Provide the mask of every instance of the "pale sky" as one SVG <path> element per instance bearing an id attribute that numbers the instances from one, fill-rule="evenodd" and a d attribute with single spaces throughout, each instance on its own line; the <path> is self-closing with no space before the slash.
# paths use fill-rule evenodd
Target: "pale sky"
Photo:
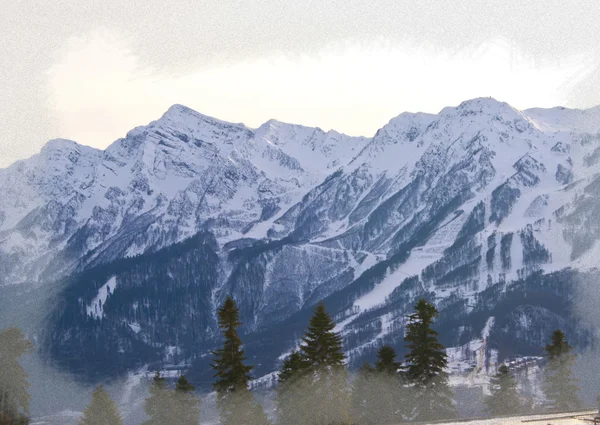
<path id="1" fill-rule="evenodd" d="M 0 75 L 0 167 L 34 154 L 51 138 L 63 137 L 102 149 L 134 127 L 159 118 L 170 105 L 178 103 L 217 118 L 256 127 L 270 118 L 370 137 L 376 130 L 403 111 L 435 112 L 473 97 L 492 96 L 518 108 L 563 106 L 581 108 L 600 105 L 600 2 L 593 0 L 363 0 L 169 1 L 144 0 L 62 1 L 53 2 L 1 0 Z"/>

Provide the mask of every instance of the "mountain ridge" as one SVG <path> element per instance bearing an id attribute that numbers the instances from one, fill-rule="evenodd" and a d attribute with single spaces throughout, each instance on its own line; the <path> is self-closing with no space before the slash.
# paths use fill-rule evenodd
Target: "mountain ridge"
<path id="1" fill-rule="evenodd" d="M 52 306 L 50 351 L 59 359 L 77 354 L 82 341 L 105 341 L 104 363 L 123 349 L 125 356 L 153 361 L 173 361 L 200 362 L 214 343 L 216 307 L 229 294 L 240 303 L 245 333 L 260 346 L 287 321 L 298 322 L 320 298 L 328 302 L 354 365 L 384 342 L 400 348 L 404 319 L 416 297 L 425 297 L 436 304 L 448 323 L 463 324 L 448 331 L 446 343 L 453 347 L 481 337 L 481 329 L 495 316 L 486 348 L 489 359 L 505 351 L 509 328 L 526 354 L 535 354 L 534 343 L 551 331 L 541 324 L 528 341 L 525 324 L 546 316 L 548 323 L 572 323 L 570 310 L 558 300 L 567 288 L 577 288 L 570 280 L 563 289 L 556 285 L 557 274 L 574 280 L 593 271 L 600 233 L 596 195 L 600 186 L 600 108 L 573 110 L 557 108 L 520 110 L 490 98 L 475 98 L 441 110 L 439 114 L 403 113 L 387 122 L 371 139 L 270 120 L 255 129 L 211 118 L 180 105 L 173 105 L 159 119 L 133 129 L 102 151 L 60 139 L 53 141 L 39 154 L 0 171 L 0 288 L 7 285 L 39 285 L 71 276 L 64 299 L 68 314 Z M 271 373 L 279 356 L 293 345 L 293 339 L 267 343 L 272 349 L 259 370 Z M 172 327 L 193 320 L 205 334 L 201 339 L 191 330 Z M 105 314 L 89 314 L 91 306 L 104 296 Z M 530 302 L 511 292 L 515 287 L 535 293 Z M 138 257 L 154 255 L 162 260 L 155 265 Z M 574 331 L 580 341 L 587 341 L 585 331 Z M 189 273 L 205 270 L 206 280 Z M 110 279 L 114 292 L 105 290 Z"/>

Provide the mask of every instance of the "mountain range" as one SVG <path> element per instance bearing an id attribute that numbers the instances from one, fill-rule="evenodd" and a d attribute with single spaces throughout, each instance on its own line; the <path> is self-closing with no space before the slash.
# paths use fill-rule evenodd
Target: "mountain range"
<path id="1" fill-rule="evenodd" d="M 210 382 L 210 351 L 220 342 L 215 311 L 229 294 L 240 306 L 244 342 L 256 376 L 268 376 L 299 341 L 315 304 L 322 299 L 338 324 L 351 367 L 373 357 L 379 345 L 390 344 L 403 354 L 404 321 L 418 297 L 433 301 L 440 311 L 437 328 L 446 347 L 462 347 L 480 340 L 486 364 L 512 357 L 539 355 L 554 328 L 564 329 L 576 347 L 588 347 L 594 333 L 579 322 L 576 305 L 579 285 L 597 279 L 596 260 L 600 252 L 600 107 L 583 110 L 561 108 L 519 110 L 492 98 L 475 98 L 436 113 L 402 113 L 370 137 L 351 137 L 340 133 L 270 120 L 256 129 L 211 118 L 181 105 L 172 105 L 160 119 L 134 129 L 102 151 L 65 139 L 50 140 L 39 154 L 0 170 L 0 308 L 0 322 L 13 322 L 16 314 L 41 317 L 31 330 L 45 354 L 61 368 L 94 381 L 148 367 L 185 367 L 195 383 Z"/>

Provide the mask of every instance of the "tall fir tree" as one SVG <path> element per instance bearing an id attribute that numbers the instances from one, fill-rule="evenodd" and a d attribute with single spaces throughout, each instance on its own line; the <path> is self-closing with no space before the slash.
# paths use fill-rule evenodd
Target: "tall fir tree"
<path id="1" fill-rule="evenodd" d="M 116 404 L 104 389 L 103 386 L 98 386 L 93 393 L 91 403 L 84 409 L 82 417 L 78 423 L 78 425 L 122 425 L 123 423 L 121 415 Z"/>
<path id="2" fill-rule="evenodd" d="M 380 397 L 376 401 L 375 414 L 380 424 L 393 424 L 401 422 L 406 415 L 408 402 L 404 385 L 404 377 L 400 370 L 401 363 L 396 360 L 396 351 L 390 346 L 383 345 L 377 352 L 377 360 L 375 364 L 375 369 L 377 373 L 376 383 L 378 384 Z"/>
<path id="3" fill-rule="evenodd" d="M 213 351 L 214 361 L 211 366 L 216 371 L 215 375 L 216 381 L 213 386 L 217 394 L 217 402 L 220 412 L 222 425 L 264 425 L 269 423 L 262 407 L 254 398 L 248 387 L 251 377 L 250 372 L 253 367 L 244 363 L 246 359 L 237 329 L 242 324 L 239 320 L 239 311 L 235 301 L 228 296 L 223 305 L 218 311 L 219 325 L 224 337 L 223 348 Z"/>
<path id="4" fill-rule="evenodd" d="M 218 311 L 219 325 L 224 337 L 224 343 L 223 348 L 215 350 L 212 354 L 216 357 L 212 366 L 216 371 L 215 376 L 217 379 L 214 384 L 214 388 L 220 396 L 239 390 L 246 389 L 251 378 L 250 372 L 254 367 L 244 364 L 246 359 L 240 338 L 236 329 L 242 324 L 239 320 L 239 311 L 235 302 L 231 297 L 227 297 L 223 305 Z"/>
<path id="5" fill-rule="evenodd" d="M 200 409 L 200 399 L 194 395 L 195 388 L 190 384 L 184 375 L 181 375 L 177 381 L 174 394 L 174 407 L 177 414 L 177 425 L 196 425 L 199 423 Z"/>
<path id="6" fill-rule="evenodd" d="M 20 329 L 12 327 L 0 331 L 0 424 L 4 423 L 15 424 L 25 424 L 29 423 L 29 410 L 30 396 L 28 391 L 29 385 L 27 380 L 28 376 L 25 370 L 20 364 L 20 360 L 23 355 L 32 351 L 33 346 L 30 341 L 26 340 L 24 334 Z"/>
<path id="7" fill-rule="evenodd" d="M 352 385 L 351 414 L 354 424 L 359 425 L 378 425 L 377 419 L 374 415 L 374 407 L 376 404 L 376 399 L 380 394 L 377 387 L 375 368 L 369 362 L 365 362 L 358 371 Z"/>
<path id="8" fill-rule="evenodd" d="M 520 413 L 524 411 L 523 403 L 518 394 L 517 387 L 517 383 L 515 379 L 510 373 L 509 368 L 504 364 L 498 368 L 497 374 L 490 379 L 490 391 L 491 395 L 485 398 L 486 412 L 492 417 Z"/>
<path id="9" fill-rule="evenodd" d="M 375 369 L 379 372 L 384 372 L 395 375 L 398 374 L 400 367 L 400 362 L 396 361 L 396 353 L 394 349 L 390 346 L 384 345 L 378 350 L 377 355 L 377 360 L 375 364 Z"/>
<path id="10" fill-rule="evenodd" d="M 406 377 L 411 386 L 414 409 L 411 415 L 416 421 L 426 421 L 452 418 L 456 416 L 453 399 L 453 393 L 448 384 L 448 375 L 445 369 L 447 365 L 447 357 L 444 347 L 438 340 L 439 334 L 432 329 L 433 320 L 438 316 L 438 310 L 424 299 L 420 299 L 415 306 L 414 313 L 409 316 L 405 339 L 408 352 L 405 356 L 405 363 Z"/>
<path id="11" fill-rule="evenodd" d="M 381 424 L 394 424 L 399 423 L 403 420 L 407 403 L 405 391 L 403 387 L 402 377 L 399 372 L 400 364 L 396 359 L 396 352 L 391 346 L 382 346 L 377 353 L 377 360 L 374 367 L 367 363 L 360 369 L 353 385 L 353 418 L 358 425 Z"/>
<path id="12" fill-rule="evenodd" d="M 331 318 L 322 302 L 319 302 L 315 308 L 304 335 L 302 339 L 303 343 L 300 347 L 303 356 L 307 363 L 307 367 L 314 370 L 344 368 L 345 355 L 342 349 L 342 339 L 340 335 L 334 331 L 336 325 Z"/>
<path id="13" fill-rule="evenodd" d="M 302 403 L 303 399 L 303 395 L 300 388 L 302 381 L 303 373 L 306 369 L 306 362 L 301 353 L 294 349 L 291 354 L 285 358 L 280 369 L 278 374 L 277 403 L 277 424 L 284 425 L 301 424 L 305 409 Z"/>
<path id="14" fill-rule="evenodd" d="M 545 350 L 547 354 L 547 364 L 545 369 L 543 386 L 546 398 L 551 405 L 552 409 L 558 411 L 571 411 L 581 408 L 582 403 L 578 396 L 579 389 L 576 378 L 574 377 L 572 369 L 576 359 L 571 347 L 568 343 L 564 334 L 561 330 L 555 330 L 551 337 L 551 343 L 546 346 Z"/>
<path id="15" fill-rule="evenodd" d="M 345 367 L 345 356 L 342 346 L 342 337 L 334 331 L 336 325 L 327 312 L 324 305 L 321 301 L 315 308 L 306 330 L 300 346 L 301 353 L 306 365 L 305 385 L 307 389 L 307 402 L 312 408 L 305 413 L 311 423 L 328 425 L 349 423 L 351 419 L 350 414 L 351 392 Z"/>
<path id="16" fill-rule="evenodd" d="M 144 425 L 166 425 L 175 424 L 177 413 L 175 407 L 175 403 L 172 392 L 165 380 L 165 378 L 160 376 L 159 372 L 156 372 L 152 384 L 149 389 L 150 395 L 145 401 L 144 408 L 145 413 L 149 416 L 149 419 L 142 424 Z"/>
<path id="17" fill-rule="evenodd" d="M 296 378 L 300 376 L 302 372 L 307 369 L 307 363 L 306 361 L 300 352 L 294 349 L 284 360 L 281 368 L 278 374 L 278 382 L 281 384 L 289 382 L 293 382 Z"/>

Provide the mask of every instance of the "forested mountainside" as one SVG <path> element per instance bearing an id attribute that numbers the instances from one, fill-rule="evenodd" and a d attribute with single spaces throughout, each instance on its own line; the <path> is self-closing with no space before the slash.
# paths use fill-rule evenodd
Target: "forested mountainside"
<path id="1" fill-rule="evenodd" d="M 262 375 L 274 370 L 280 356 L 293 348 L 314 306 L 321 299 L 334 314 L 352 364 L 357 365 L 385 342 L 403 350 L 404 317 L 419 296 L 434 302 L 441 312 L 440 329 L 443 343 L 452 348 L 482 337 L 485 329 L 488 357 L 537 354 L 555 327 L 567 329 L 578 346 L 588 345 L 592 335 L 583 326 L 575 326 L 574 305 L 578 284 L 594 280 L 600 233 L 598 199 L 600 184 L 600 109 L 572 110 L 561 108 L 518 111 L 506 103 L 480 98 L 444 109 L 438 114 L 400 114 L 370 138 L 359 138 L 271 120 L 256 129 L 211 118 L 176 104 L 158 120 L 133 130 L 101 152 L 63 139 L 49 142 L 40 154 L 0 170 L 0 284 L 4 290 L 36 291 L 51 285 L 62 288 L 50 304 L 42 333 L 47 353 L 63 367 L 93 379 L 157 363 L 189 365 L 201 381 L 216 340 L 216 308 L 228 294 L 239 303 L 247 351 Z"/>

